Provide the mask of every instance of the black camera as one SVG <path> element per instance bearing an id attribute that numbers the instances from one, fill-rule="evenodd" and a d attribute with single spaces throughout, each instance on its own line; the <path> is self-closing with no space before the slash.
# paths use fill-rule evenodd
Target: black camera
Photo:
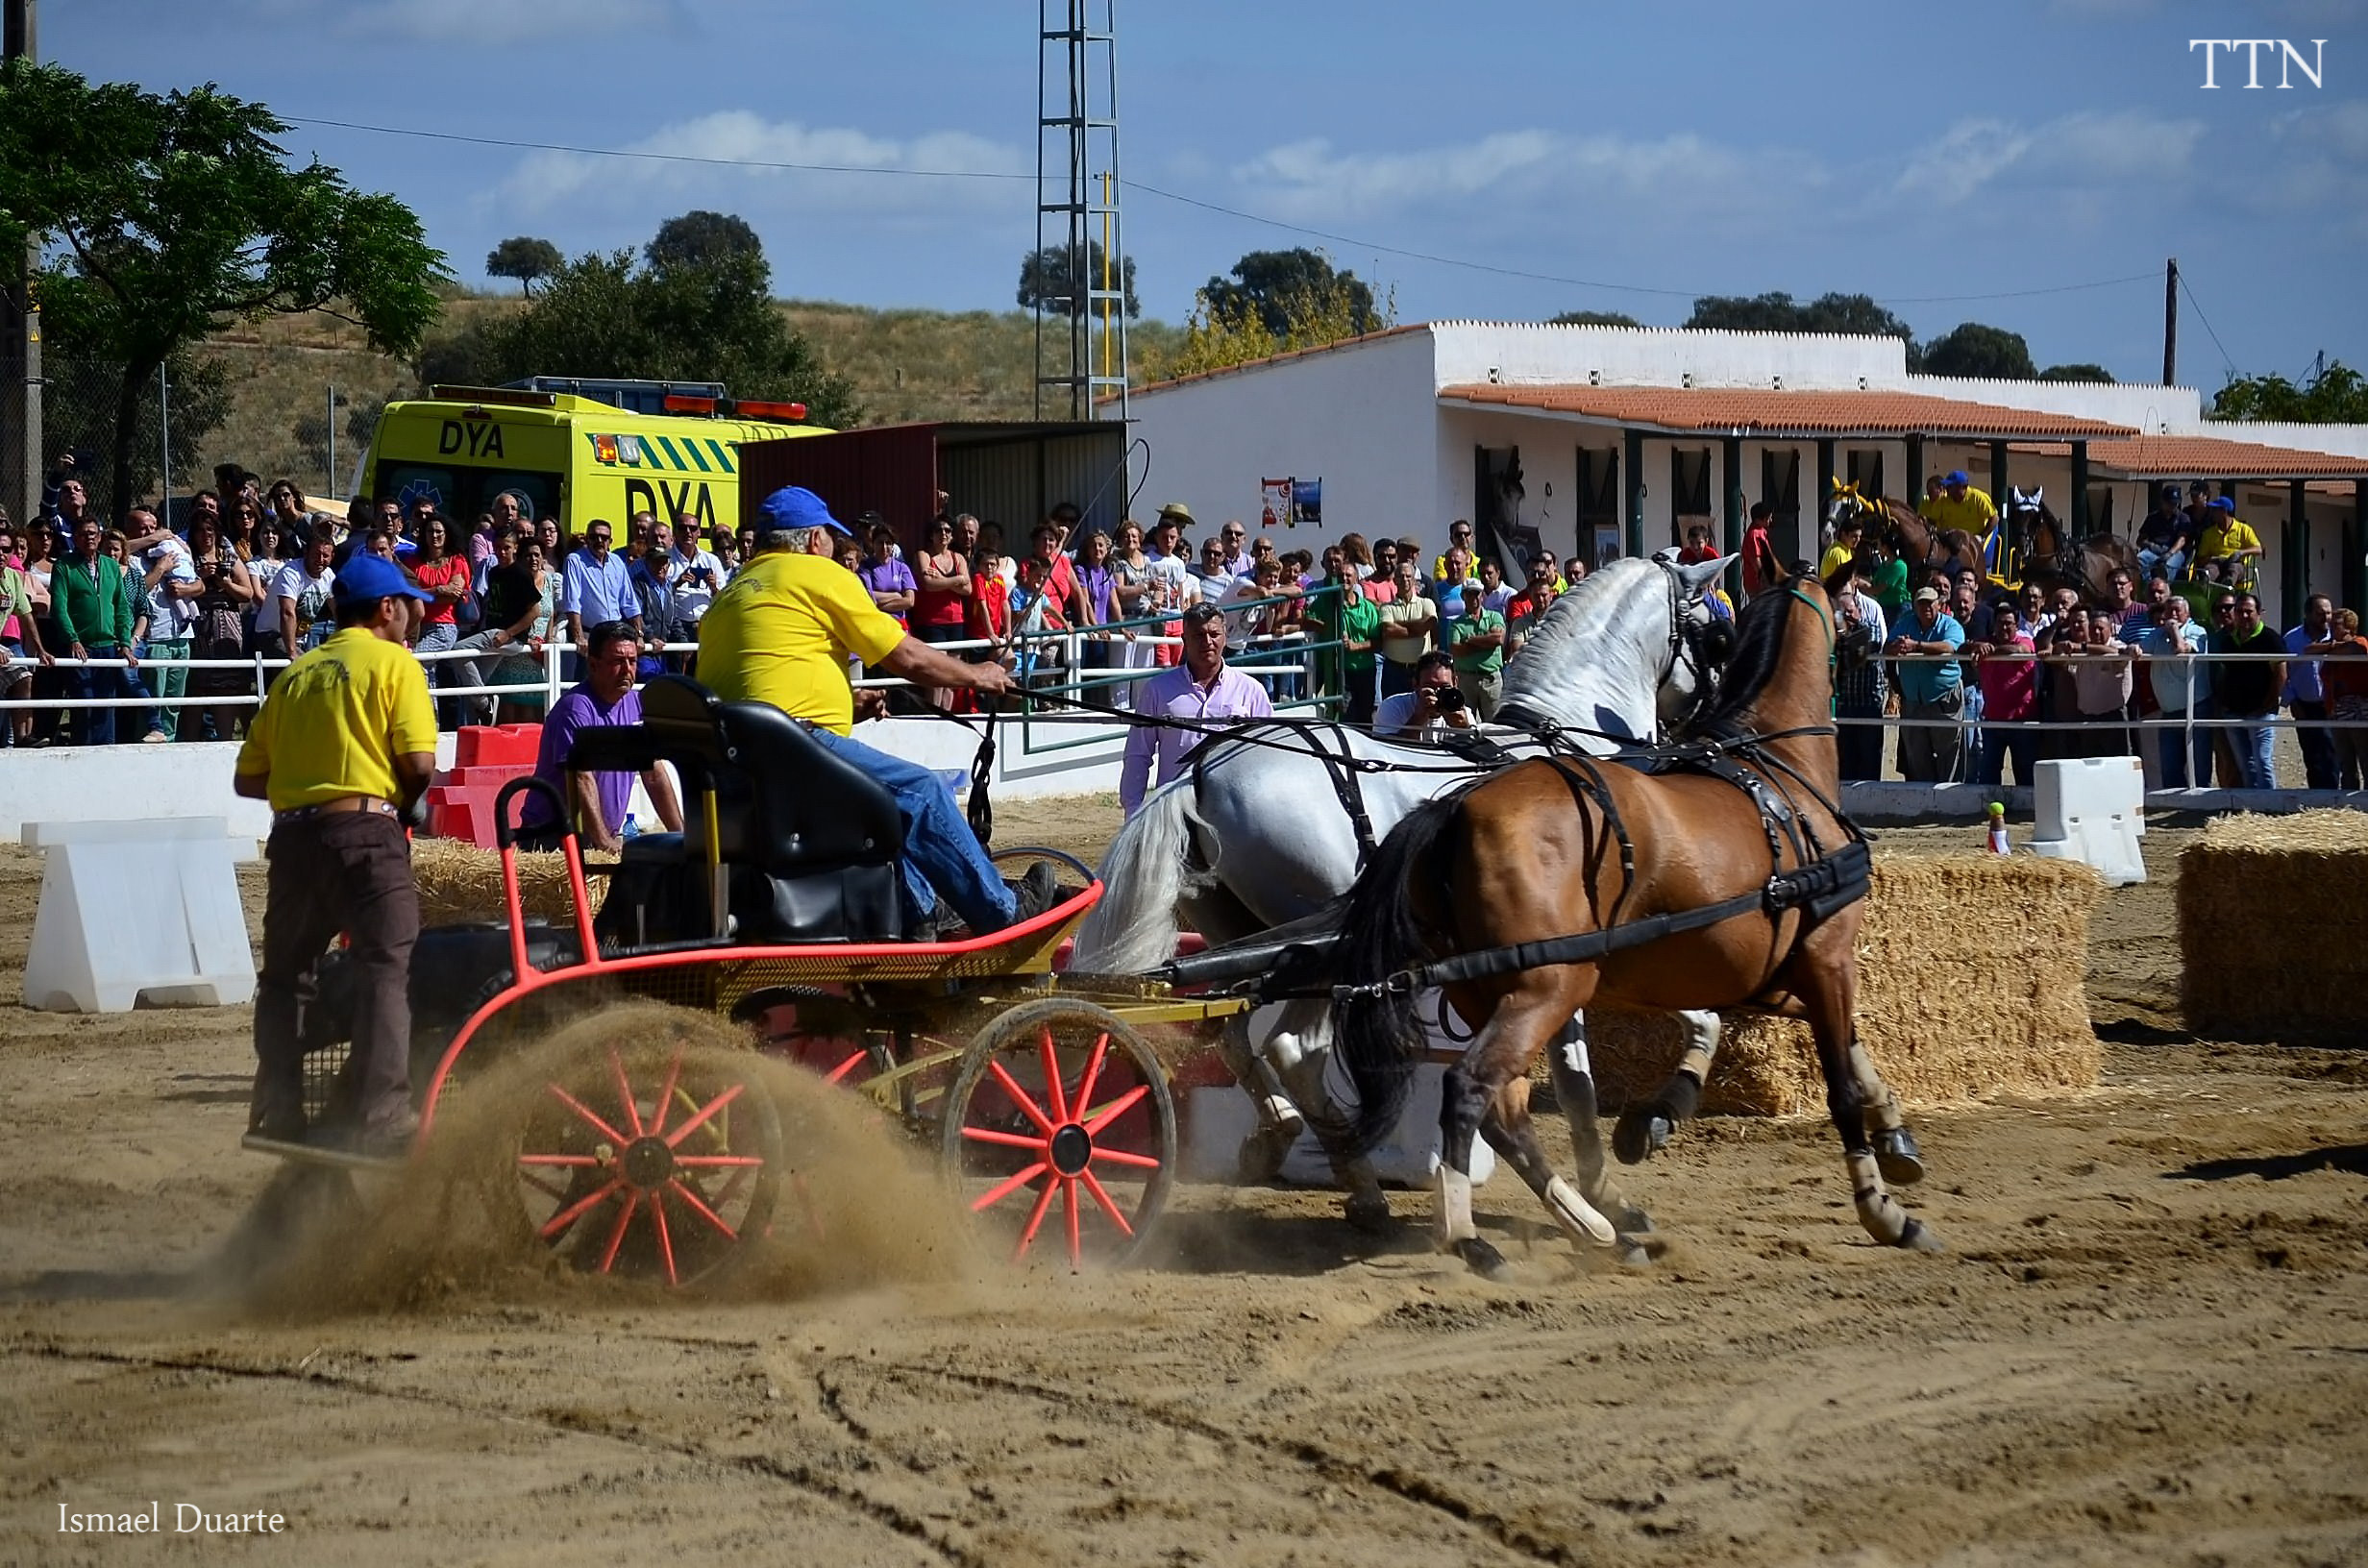
<path id="1" fill-rule="evenodd" d="M 1463 711 L 1467 704 L 1466 697 L 1459 688 L 1448 686 L 1435 689 L 1434 704 L 1437 711 L 1443 715 Z"/>

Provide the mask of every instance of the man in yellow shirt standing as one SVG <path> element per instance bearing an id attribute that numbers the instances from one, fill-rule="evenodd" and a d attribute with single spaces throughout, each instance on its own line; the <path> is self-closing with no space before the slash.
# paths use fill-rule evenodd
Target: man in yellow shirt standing
<path id="1" fill-rule="evenodd" d="M 351 1039 L 361 1153 L 394 1155 L 407 1151 L 418 1125 L 408 1090 L 409 966 L 421 920 L 404 820 L 432 781 L 437 728 L 423 668 L 403 643 L 411 601 L 429 599 L 391 563 L 358 551 L 333 588 L 336 633 L 284 670 L 257 714 L 235 763 L 234 791 L 273 807 L 262 953 L 254 1023 L 258 1064 L 249 1131 L 265 1139 L 297 1142 L 307 1135 L 302 1078 L 301 1008 L 313 1000 L 316 966 L 341 930 L 357 980 Z"/>
<path id="2" fill-rule="evenodd" d="M 1056 897 L 1052 867 L 1040 862 L 1016 891 L 1003 884 L 944 783 L 933 772 L 850 738 L 857 705 L 849 677 L 850 658 L 924 686 L 1003 694 L 1011 687 L 1003 666 L 960 661 L 915 638 L 875 603 L 862 581 L 832 559 L 833 537 L 853 537 L 816 494 L 790 485 L 769 495 L 758 508 L 755 552 L 715 600 L 699 625 L 699 676 L 721 700 L 768 702 L 806 727 L 816 740 L 882 783 L 897 799 L 904 829 L 902 867 L 908 925 L 926 919 L 939 896 L 978 935 L 1041 914 Z"/>
<path id="3" fill-rule="evenodd" d="M 1962 529 L 1979 546 L 1984 570 L 1995 575 L 2000 569 L 1997 507 L 1989 494 L 1972 485 L 1965 471 L 1951 471 L 1943 477 L 1941 494 L 1928 498 L 1919 504 L 1918 512 L 1938 530 Z"/>

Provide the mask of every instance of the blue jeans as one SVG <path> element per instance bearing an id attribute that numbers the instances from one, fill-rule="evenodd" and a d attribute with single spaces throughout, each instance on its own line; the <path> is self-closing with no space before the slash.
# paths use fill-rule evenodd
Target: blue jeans
<path id="1" fill-rule="evenodd" d="M 129 672 L 120 668 L 77 667 L 70 672 L 68 695 L 83 701 L 147 696 Z M 103 707 L 85 707 L 78 712 L 78 744 L 88 746 L 111 745 L 116 741 L 116 713 L 133 711 Z M 119 659 L 123 650 L 113 646 L 86 646 L 86 654 L 92 659 Z"/>
<path id="2" fill-rule="evenodd" d="M 904 830 L 900 866 L 906 896 L 908 924 L 928 916 L 939 894 L 979 935 L 1011 924 L 1017 904 L 956 805 L 950 790 L 932 771 L 816 726 L 808 731 L 821 744 L 871 775 L 895 796 Z"/>
<path id="3" fill-rule="evenodd" d="M 2158 551 L 2142 548 L 2136 552 L 2143 576 L 2138 586 L 2142 593 L 2145 581 L 2158 575 L 2175 581 L 2187 559 L 2183 551 Z"/>
<path id="4" fill-rule="evenodd" d="M 2164 721 L 2181 721 L 2180 727 L 2166 727 L 2157 731 L 2161 788 L 2210 787 L 2212 759 L 2211 730 L 2203 728 L 2195 729 L 2192 747 L 2183 723 L 2186 714 L 2183 711 L 2163 710 L 2157 716 Z M 2208 717 L 2208 703 L 2198 703 L 2194 712 L 2198 719 Z M 2190 751 L 2193 757 L 2193 773 L 2189 769 Z"/>
<path id="5" fill-rule="evenodd" d="M 2274 729 L 2266 725 L 2247 725 L 2228 730 L 2237 761 L 2243 788 L 2270 790 L 2276 787 L 2273 764 Z"/>
<path id="6" fill-rule="evenodd" d="M 2037 733 L 2002 726 L 1982 730 L 1977 784 L 2003 787 L 2006 762 L 2011 758 L 2017 785 L 2027 787 L 2034 784 Z"/>

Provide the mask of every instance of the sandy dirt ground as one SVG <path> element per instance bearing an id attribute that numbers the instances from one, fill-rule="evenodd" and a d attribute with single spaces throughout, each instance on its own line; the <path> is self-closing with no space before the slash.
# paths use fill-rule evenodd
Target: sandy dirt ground
<path id="1" fill-rule="evenodd" d="M 1906 1196 L 1950 1247 L 1928 1258 L 1873 1247 L 1855 1225 L 1830 1130 L 1817 1123 L 1703 1122 L 1627 1182 L 1666 1242 L 1649 1269 L 1583 1268 L 1510 1176 L 1479 1190 L 1480 1221 L 1515 1260 L 1513 1284 L 1482 1284 L 1408 1235 L 1380 1244 L 1347 1229 L 1330 1193 L 1187 1187 L 1149 1266 L 1078 1280 L 975 1264 L 928 1283 L 717 1303 L 615 1289 L 433 1288 L 416 1298 L 259 1303 L 240 1288 L 234 1240 L 274 1169 L 237 1149 L 250 1063 L 245 1008 L 87 1018 L 20 1012 L 15 992 L 38 887 L 36 861 L 0 848 L 0 1094 L 11 1136 L 0 1197 L 0 1564 L 164 1561 L 177 1548 L 59 1531 L 60 1513 L 194 1505 L 210 1513 L 279 1512 L 285 1531 L 235 1547 L 244 1563 L 578 1563 L 591 1558 L 954 1564 L 1092 1563 L 2368 1563 L 2368 1060 L 2348 1053 L 2197 1042 L 2179 1031 L 2171 886 L 2180 833 L 2150 836 L 2152 884 L 2109 894 L 2092 940 L 2092 1011 L 2110 1042 L 2103 1088 L 2073 1099 L 1964 1105 L 1919 1117 L 1932 1178 Z M 999 839 L 1099 847 L 1117 818 L 1111 802 L 999 808 Z M 903 1179 L 878 1184 L 882 1203 L 923 1204 Z M 1888 839 L 1957 845 L 1972 829 Z"/>

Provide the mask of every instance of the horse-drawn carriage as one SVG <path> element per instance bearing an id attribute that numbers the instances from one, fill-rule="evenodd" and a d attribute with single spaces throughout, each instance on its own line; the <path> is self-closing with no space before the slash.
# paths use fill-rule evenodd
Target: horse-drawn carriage
<path id="1" fill-rule="evenodd" d="M 763 703 L 721 703 L 694 682 L 663 676 L 644 688 L 641 724 L 585 731 L 569 766 L 596 772 L 671 764 L 683 781 L 685 832 L 629 839 L 595 916 L 577 842 L 563 844 L 574 919 L 561 926 L 525 917 L 512 810 L 527 791 L 557 792 L 534 778 L 506 785 L 496 801 L 506 920 L 424 931 L 412 964 L 412 1077 L 426 1146 L 482 1079 L 571 1020 L 638 1001 L 737 1023 L 748 1050 L 718 1053 L 663 1025 L 552 1068 L 495 1107 L 519 1233 L 583 1270 L 646 1272 L 680 1284 L 725 1270 L 766 1236 L 781 1194 L 803 1182 L 797 1115 L 767 1090 L 770 1055 L 861 1091 L 936 1150 L 964 1205 L 1006 1229 L 1016 1254 L 1028 1255 L 1052 1218 L 1068 1263 L 1122 1259 L 1141 1245 L 1166 1203 L 1177 1162 L 1170 1061 L 1146 1031 L 1163 1026 L 1204 1037 L 1247 1002 L 1106 979 L 1081 990 L 1053 971 L 1065 941 L 1104 891 L 1087 867 L 1054 850 L 1005 850 L 998 869 L 1048 859 L 1062 870 L 1061 896 L 1043 913 L 994 933 L 911 940 L 903 925 L 900 814 L 885 789 Z M 308 1120 L 333 1124 L 349 1086 L 350 974 L 331 956 L 306 1017 Z M 249 1139 L 248 1147 L 310 1165 L 351 1170 L 393 1165 L 321 1143 Z"/>

